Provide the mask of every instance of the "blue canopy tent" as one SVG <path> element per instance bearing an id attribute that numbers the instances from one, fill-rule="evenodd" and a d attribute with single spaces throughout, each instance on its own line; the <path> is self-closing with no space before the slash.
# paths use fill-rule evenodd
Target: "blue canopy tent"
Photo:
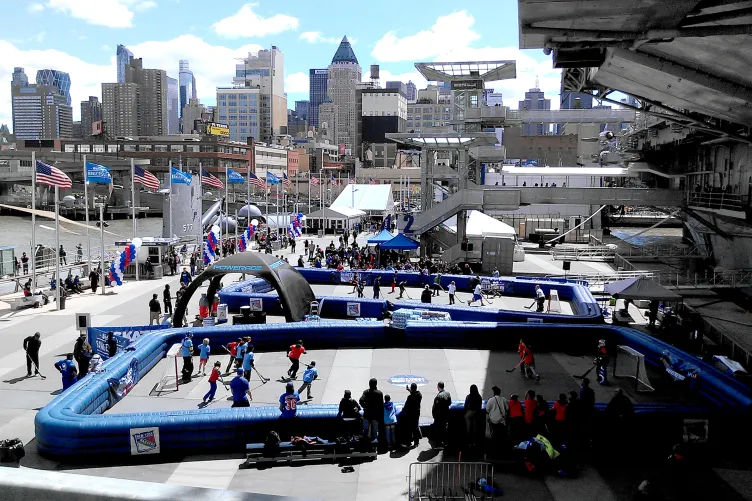
<path id="1" fill-rule="evenodd" d="M 368 239 L 367 242 L 369 244 L 383 244 L 391 240 L 395 237 L 391 232 L 384 228 L 382 231 L 373 237 Z"/>
<path id="2" fill-rule="evenodd" d="M 407 250 L 413 250 L 419 248 L 420 244 L 414 240 L 400 233 L 387 242 L 380 245 L 380 249 L 385 250 L 398 250 L 402 251 Z"/>

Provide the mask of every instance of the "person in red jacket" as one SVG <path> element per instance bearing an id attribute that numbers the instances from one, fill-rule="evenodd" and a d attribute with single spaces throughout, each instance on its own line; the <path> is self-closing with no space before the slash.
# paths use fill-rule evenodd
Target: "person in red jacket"
<path id="1" fill-rule="evenodd" d="M 288 376 L 292 379 L 296 379 L 296 375 L 299 368 L 299 364 L 300 356 L 306 353 L 302 340 L 299 340 L 295 345 L 291 345 L 289 350 L 288 357 L 291 362 L 291 366 L 288 372 Z"/>
<path id="2" fill-rule="evenodd" d="M 523 407 L 518 395 L 512 394 L 508 401 L 508 419 L 511 443 L 517 443 L 522 440 L 522 431 L 524 426 Z"/>
<path id="3" fill-rule="evenodd" d="M 213 369 L 209 377 L 208 381 L 210 386 L 210 390 L 204 395 L 203 400 L 204 403 L 214 400 L 217 388 L 217 381 L 221 379 L 221 362 L 217 360 L 214 364 Z"/>
<path id="4" fill-rule="evenodd" d="M 553 405 L 553 431 L 559 441 L 563 441 L 566 430 L 566 414 L 568 402 L 567 396 L 565 393 L 561 393 L 557 401 Z"/>
<path id="5" fill-rule="evenodd" d="M 525 396 L 524 405 L 524 420 L 527 430 L 528 430 L 527 437 L 533 436 L 532 431 L 534 430 L 536 411 L 537 407 L 536 398 L 536 392 L 533 390 L 528 390 Z"/>
<path id="6" fill-rule="evenodd" d="M 533 351 L 531 346 L 524 346 L 523 353 L 523 372 L 522 370 L 523 377 L 532 379 L 534 376 L 538 382 L 541 376 L 536 372 L 535 367 L 535 360 Z"/>
<path id="7" fill-rule="evenodd" d="M 225 371 L 226 374 L 229 374 L 232 367 L 235 361 L 237 354 L 237 349 L 239 344 L 242 343 L 242 339 L 239 338 L 237 341 L 228 343 L 225 348 L 229 351 L 230 355 L 230 359 L 227 367 Z"/>

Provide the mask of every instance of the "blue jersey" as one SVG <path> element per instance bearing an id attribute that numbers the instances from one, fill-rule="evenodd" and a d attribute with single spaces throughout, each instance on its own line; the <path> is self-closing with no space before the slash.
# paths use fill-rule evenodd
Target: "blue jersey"
<path id="1" fill-rule="evenodd" d="M 254 359 L 254 353 L 249 351 L 250 352 L 245 353 L 244 357 L 243 358 L 243 370 L 246 371 L 251 371 L 253 367 Z"/>
<path id="2" fill-rule="evenodd" d="M 55 367 L 61 372 L 62 377 L 68 379 L 76 377 L 77 371 L 76 366 L 74 361 L 65 359 L 66 360 L 61 360 L 55 363 Z"/>
<path id="3" fill-rule="evenodd" d="M 314 367 L 313 367 L 306 369 L 303 375 L 303 382 L 310 383 L 318 376 L 318 372 L 316 368 Z"/>
<path id="4" fill-rule="evenodd" d="M 236 356 L 235 354 L 236 359 L 240 359 L 241 360 L 243 359 L 247 344 L 245 343 L 238 345 L 236 349 Z"/>
<path id="5" fill-rule="evenodd" d="M 181 356 L 184 357 L 188 357 L 192 356 L 193 343 L 192 343 L 191 339 L 187 338 L 182 342 L 181 351 Z"/>
<path id="6" fill-rule="evenodd" d="M 208 359 L 211 351 L 211 349 L 209 345 L 202 344 L 199 346 L 200 354 L 200 358 L 207 359 Z"/>
<path id="7" fill-rule="evenodd" d="M 297 408 L 297 404 L 300 400 L 299 396 L 297 392 L 293 392 L 292 394 L 285 393 L 281 395 L 279 401 L 282 407 L 282 418 L 291 418 L 295 417 Z"/>
<path id="8" fill-rule="evenodd" d="M 230 383 L 230 387 L 232 392 L 232 396 L 233 402 L 238 402 L 247 401 L 247 391 L 250 387 L 249 382 L 245 379 L 237 375 Z"/>

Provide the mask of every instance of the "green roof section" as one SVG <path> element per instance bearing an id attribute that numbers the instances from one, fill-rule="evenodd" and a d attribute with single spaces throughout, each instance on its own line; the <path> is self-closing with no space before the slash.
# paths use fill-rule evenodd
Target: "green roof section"
<path id="1" fill-rule="evenodd" d="M 351 45 L 349 41 L 346 36 L 344 36 L 332 60 L 332 64 L 339 63 L 351 63 L 358 64 L 358 61 L 355 55 Z"/>

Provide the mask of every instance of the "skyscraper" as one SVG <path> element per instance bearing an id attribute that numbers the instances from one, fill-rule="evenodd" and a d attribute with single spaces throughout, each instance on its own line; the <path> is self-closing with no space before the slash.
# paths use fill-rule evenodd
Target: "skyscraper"
<path id="1" fill-rule="evenodd" d="M 206 108 L 195 98 L 191 98 L 182 111 L 183 111 L 181 118 L 181 131 L 185 134 L 190 134 L 196 129 L 195 122 L 202 119 L 202 117 L 206 112 Z"/>
<path id="2" fill-rule="evenodd" d="M 408 102 L 409 101 L 415 101 L 417 98 L 417 88 L 415 84 L 410 80 L 406 85 L 406 89 L 407 89 L 406 93 Z"/>
<path id="3" fill-rule="evenodd" d="M 287 99 L 284 89 L 284 55 L 276 46 L 272 46 L 270 50 L 260 50 L 257 54 L 249 53 L 242 63 L 236 65 L 236 73 L 233 83 L 236 87 L 254 88 L 258 89 L 260 122 L 259 127 L 260 136 L 253 137 L 264 142 L 271 142 L 275 134 L 280 133 L 280 127 L 287 126 Z"/>
<path id="4" fill-rule="evenodd" d="M 387 81 L 385 85 L 386 90 L 387 89 L 392 89 L 402 93 L 402 94 L 407 95 L 407 86 L 404 82 L 400 81 Z"/>
<path id="5" fill-rule="evenodd" d="M 124 46 L 119 44 L 117 45 L 116 54 L 117 78 L 117 83 L 126 83 L 125 71 L 125 67 L 129 64 L 130 60 L 133 56 L 133 53 Z"/>
<path id="6" fill-rule="evenodd" d="M 295 108 L 296 118 L 303 120 L 308 120 L 309 108 L 309 101 L 305 100 L 295 101 Z"/>
<path id="7" fill-rule="evenodd" d="M 196 98 L 196 93 L 195 78 L 192 72 L 189 68 L 189 60 L 179 60 L 179 113 L 182 117 L 182 111 L 192 98 Z"/>
<path id="8" fill-rule="evenodd" d="M 249 137 L 256 139 L 265 137 L 261 131 L 262 115 L 262 98 L 261 89 L 254 87 L 236 87 L 232 88 L 217 88 L 217 98 L 216 115 L 219 122 L 230 127 L 230 141 L 247 142 Z"/>
<path id="9" fill-rule="evenodd" d="M 130 63 L 126 67 L 126 83 L 133 83 L 138 86 L 137 93 L 138 119 L 138 136 L 160 136 L 168 133 L 167 91 L 167 78 L 165 70 L 155 69 L 144 69 L 142 58 L 131 58 Z"/>
<path id="10" fill-rule="evenodd" d="M 167 135 L 175 135 L 180 133 L 180 127 L 179 116 L 180 108 L 178 79 L 167 76 L 166 79 L 167 105 Z"/>
<path id="11" fill-rule="evenodd" d="M 82 137 L 89 138 L 92 134 L 92 123 L 102 120 L 102 106 L 97 96 L 89 96 L 89 100 L 80 102 L 81 112 L 81 125 Z"/>
<path id="12" fill-rule="evenodd" d="M 71 84 L 70 76 L 68 73 L 56 70 L 48 69 L 37 70 L 36 79 L 36 83 L 39 85 L 51 86 L 57 88 L 60 94 L 66 98 L 66 103 L 69 107 L 71 104 L 70 88 Z"/>
<path id="13" fill-rule="evenodd" d="M 118 137 L 131 137 L 138 136 L 138 85 L 134 83 L 102 83 L 102 113 L 106 135 L 108 139 L 114 139 Z"/>
<path id="14" fill-rule="evenodd" d="M 66 88 L 58 79 L 58 86 L 39 84 L 29 84 L 23 68 L 14 68 L 11 86 L 13 130 L 17 139 L 48 139 L 71 138 L 73 134 L 72 125 L 72 109 L 68 103 L 69 98 L 62 94 L 61 87 L 69 89 L 70 81 L 68 76 Z M 46 82 L 49 75 L 42 75 L 42 80 Z M 68 75 L 61 72 L 57 72 L 63 74 L 56 76 Z"/>
<path id="15" fill-rule="evenodd" d="M 334 139 L 336 144 L 343 145 L 346 153 L 352 154 L 355 150 L 358 133 L 357 101 L 356 90 L 358 85 L 361 81 L 362 73 L 360 66 L 346 35 L 342 40 L 328 68 L 327 95 L 331 98 L 335 110 Z"/>
<path id="16" fill-rule="evenodd" d="M 551 104 L 550 99 L 546 99 L 543 91 L 541 91 L 536 80 L 536 86 L 525 93 L 525 99 L 519 102 L 519 110 L 551 110 Z M 548 131 L 548 125 L 540 124 L 523 124 L 522 128 L 521 135 L 545 135 Z"/>
<path id="17" fill-rule="evenodd" d="M 319 107 L 325 100 L 327 96 L 328 69 L 309 69 L 309 116 L 308 121 L 310 126 L 319 127 Z"/>

